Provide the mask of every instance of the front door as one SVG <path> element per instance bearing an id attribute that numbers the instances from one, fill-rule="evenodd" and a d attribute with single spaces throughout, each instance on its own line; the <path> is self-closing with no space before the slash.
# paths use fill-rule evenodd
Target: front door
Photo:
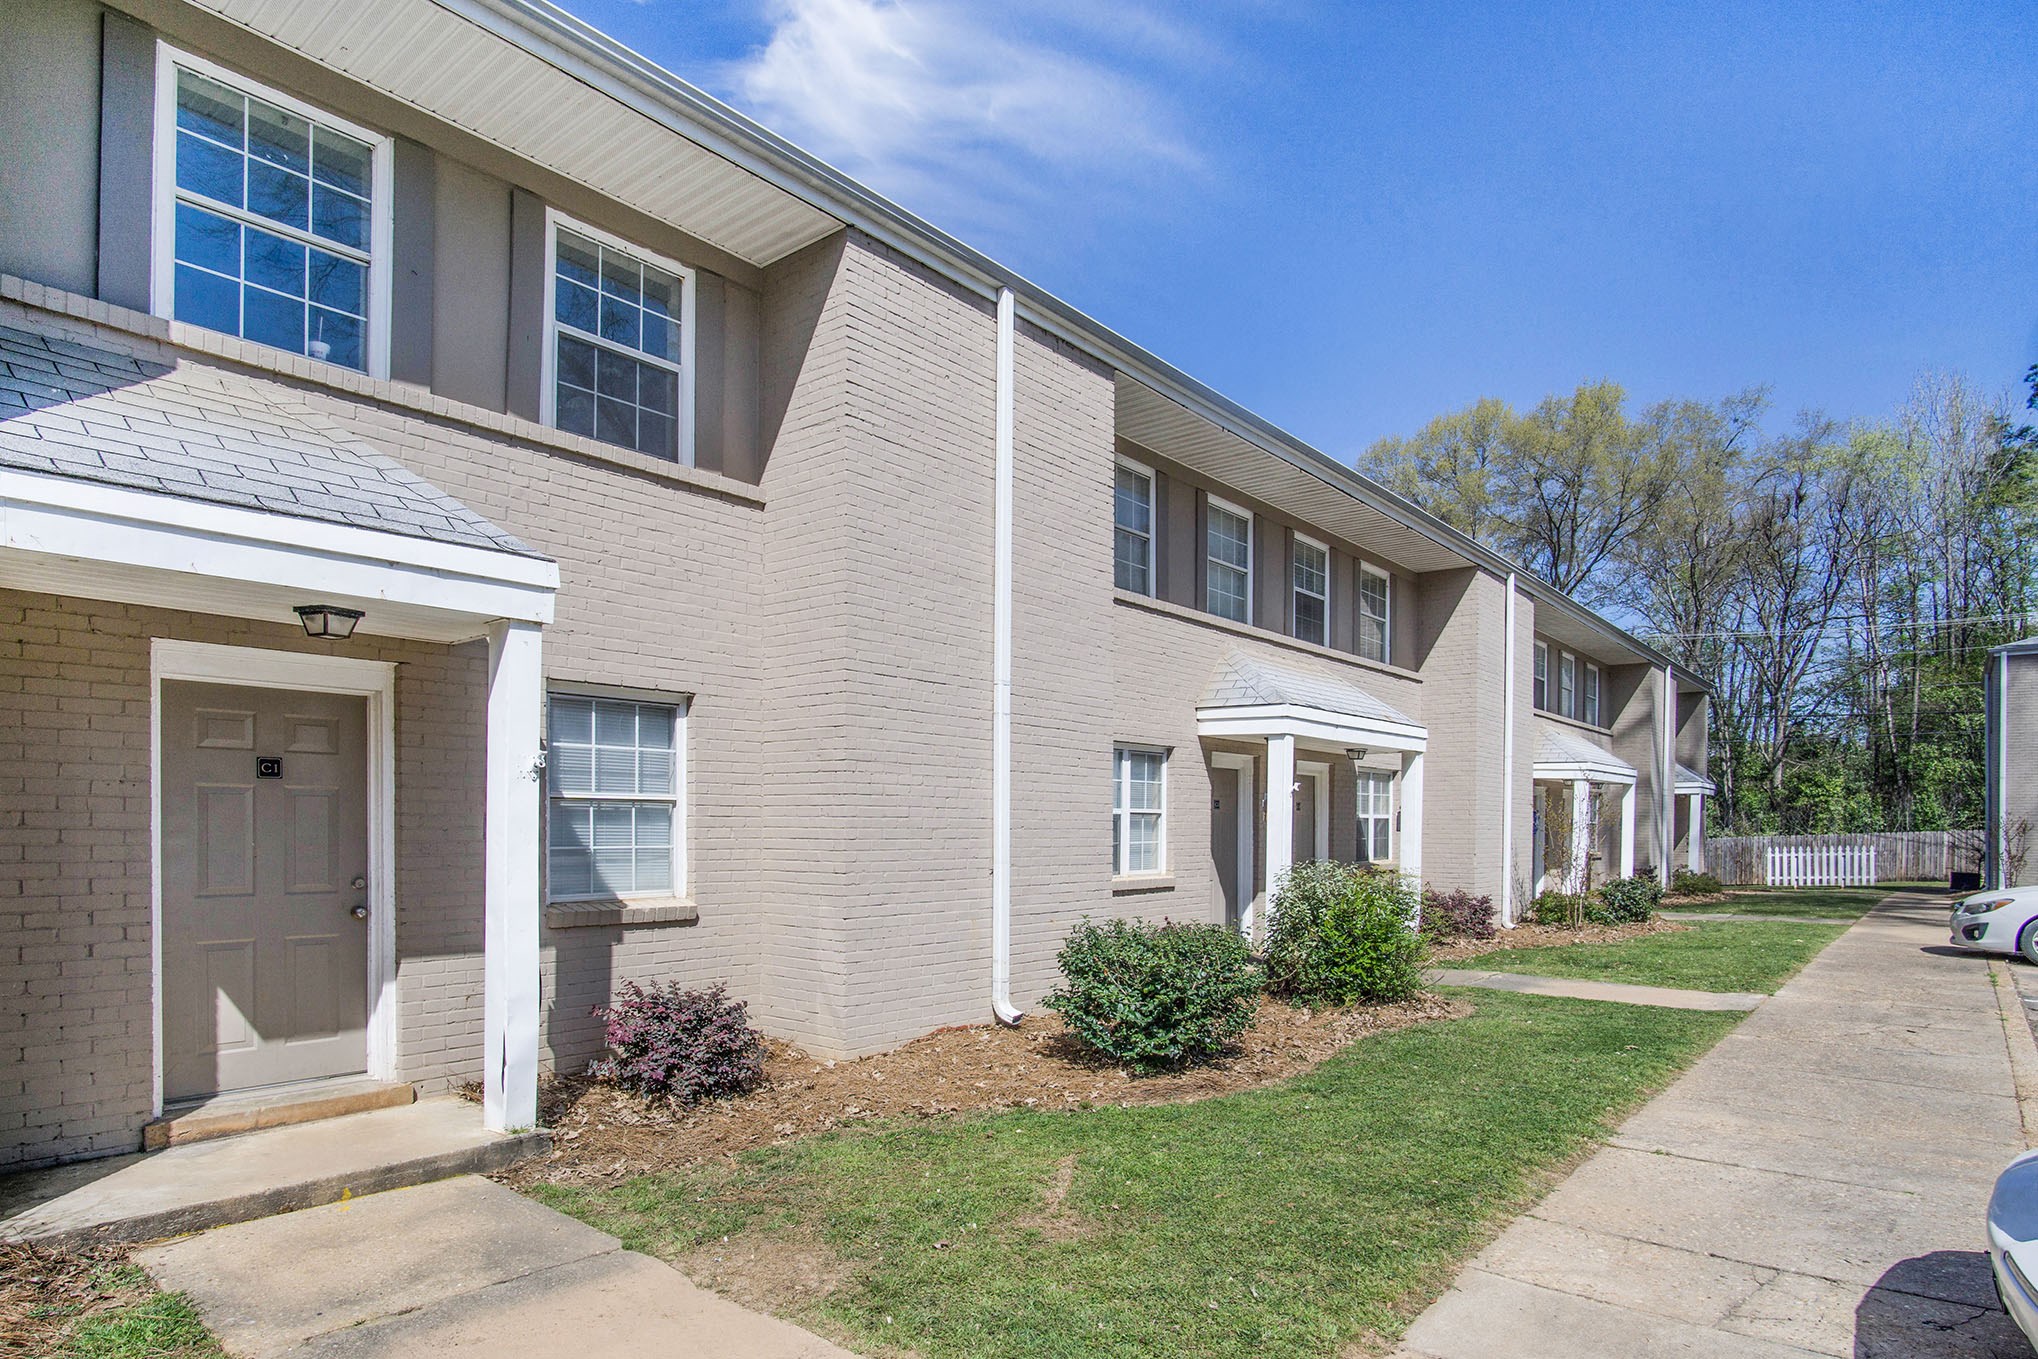
<path id="1" fill-rule="evenodd" d="M 1250 769 L 1227 763 L 1212 765 L 1210 772 L 1212 788 L 1211 839 L 1213 863 L 1219 887 L 1224 922 L 1231 928 L 1241 928 L 1250 899 L 1242 884 L 1250 865 L 1241 862 L 1241 817 L 1248 812 L 1253 787 Z"/>
<path id="2" fill-rule="evenodd" d="M 352 912 L 367 902 L 366 716 L 363 698 L 295 691 L 164 681 L 161 700 L 162 972 L 165 1101 L 365 1071 L 367 923 Z"/>
<path id="3" fill-rule="evenodd" d="M 1327 850 L 1319 841 L 1319 809 L 1325 794 L 1323 773 L 1312 770 L 1301 770 L 1297 775 L 1293 800 L 1292 835 L 1291 843 L 1293 860 L 1297 863 L 1327 857 Z"/>

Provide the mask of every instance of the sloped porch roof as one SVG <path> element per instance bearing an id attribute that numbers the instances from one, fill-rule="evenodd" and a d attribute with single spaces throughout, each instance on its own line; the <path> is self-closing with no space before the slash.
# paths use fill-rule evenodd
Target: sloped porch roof
<path id="1" fill-rule="evenodd" d="M 1427 729 L 1348 678 L 1323 667 L 1256 656 L 1234 647 L 1219 661 L 1197 706 L 1200 735 L 1260 738 L 1269 735 L 1292 735 L 1389 750 L 1421 752 L 1426 746 Z"/>
<path id="2" fill-rule="evenodd" d="M 1540 780 L 1582 781 L 1633 785 L 1638 779 L 1636 768 L 1584 737 L 1544 718 L 1537 718 L 1538 754 L 1533 767 L 1533 777 Z"/>
<path id="3" fill-rule="evenodd" d="M 1680 763 L 1675 766 L 1673 788 L 1676 795 L 1699 794 L 1709 796 L 1716 794 L 1717 788 L 1713 781 L 1704 774 Z"/>

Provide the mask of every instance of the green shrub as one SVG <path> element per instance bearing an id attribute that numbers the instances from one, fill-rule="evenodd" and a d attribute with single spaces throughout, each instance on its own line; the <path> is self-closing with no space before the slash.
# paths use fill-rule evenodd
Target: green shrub
<path id="1" fill-rule="evenodd" d="M 1393 872 L 1321 860 L 1296 866 L 1284 875 L 1274 897 L 1268 934 L 1267 971 L 1270 990 L 1294 1000 L 1338 1004 L 1392 1002 L 1419 993 L 1428 946 L 1416 927 L 1421 903 L 1420 889 Z"/>
<path id="2" fill-rule="evenodd" d="M 1536 897 L 1530 907 L 1530 915 L 1536 924 L 1569 928 L 1579 928 L 1589 920 L 1590 899 L 1586 895 L 1546 891 Z"/>
<path id="3" fill-rule="evenodd" d="M 1648 920 L 1654 913 L 1664 892 L 1654 876 L 1637 875 L 1615 880 L 1602 885 L 1597 894 L 1599 910 L 1593 915 L 1610 924 L 1633 923 Z"/>
<path id="4" fill-rule="evenodd" d="M 1719 895 L 1723 889 L 1722 883 L 1715 875 L 1680 867 L 1672 874 L 1671 893 L 1681 896 Z"/>
<path id="5" fill-rule="evenodd" d="M 1064 983 L 1042 1002 L 1060 1014 L 1072 1035 L 1097 1052 L 1143 1071 L 1170 1070 L 1209 1061 L 1220 1054 L 1251 1026 L 1264 979 L 1243 938 L 1221 926 L 1115 920 L 1102 924 L 1086 921 L 1073 930 L 1057 956 Z"/>

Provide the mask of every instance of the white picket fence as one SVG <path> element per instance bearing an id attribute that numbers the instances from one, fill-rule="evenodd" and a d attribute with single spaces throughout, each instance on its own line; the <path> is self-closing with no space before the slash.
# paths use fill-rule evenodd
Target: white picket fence
<path id="1" fill-rule="evenodd" d="M 1874 885 L 1877 881 L 1877 851 L 1874 845 L 1816 845 L 1812 846 L 1771 846 L 1767 852 L 1767 885 L 1791 887 Z"/>

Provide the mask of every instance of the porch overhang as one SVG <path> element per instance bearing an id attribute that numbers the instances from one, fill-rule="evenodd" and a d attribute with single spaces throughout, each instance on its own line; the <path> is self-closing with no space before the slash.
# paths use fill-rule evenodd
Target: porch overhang
<path id="1" fill-rule="evenodd" d="M 1714 796 L 1718 789 L 1710 778 L 1680 763 L 1675 766 L 1675 772 L 1673 785 L 1674 793 L 1679 796 Z"/>
<path id="2" fill-rule="evenodd" d="M 361 633 L 449 643 L 482 638 L 496 620 L 542 625 L 552 621 L 559 578 L 557 564 L 543 558 L 0 467 L 0 586 L 296 625 L 294 606 L 314 601 L 362 609 Z"/>
<path id="3" fill-rule="evenodd" d="M 1594 783 L 1635 786 L 1639 773 L 1634 767 L 1583 737 L 1564 730 L 1539 718 L 1539 755 L 1533 766 L 1533 778 L 1538 781 Z"/>
<path id="4" fill-rule="evenodd" d="M 1228 652 L 1215 671 L 1197 707 L 1198 735 L 1209 738 L 1255 740 L 1277 737 L 1411 754 L 1426 751 L 1426 728 L 1384 702 L 1344 675 L 1296 663 L 1285 663 L 1235 650 Z"/>

